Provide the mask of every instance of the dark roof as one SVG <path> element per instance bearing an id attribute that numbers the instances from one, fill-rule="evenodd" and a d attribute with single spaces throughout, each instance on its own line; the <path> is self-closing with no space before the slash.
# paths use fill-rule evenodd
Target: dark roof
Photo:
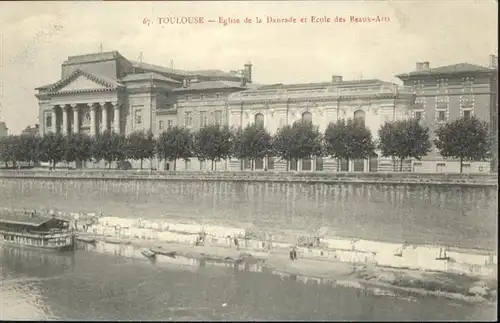
<path id="1" fill-rule="evenodd" d="M 178 92 L 187 91 L 203 90 L 216 89 L 245 89 L 247 88 L 240 83 L 242 82 L 226 81 L 204 81 L 200 82 L 196 82 L 190 83 L 188 87 L 182 87 L 172 90 Z"/>
<path id="2" fill-rule="evenodd" d="M 340 86 L 347 86 L 345 87 L 359 85 L 382 84 L 393 84 L 388 82 L 377 79 L 366 79 L 364 80 L 353 80 L 343 81 L 338 83 L 330 82 L 307 83 L 289 84 L 281 84 L 265 85 L 257 88 L 257 90 L 263 90 L 286 89 L 294 89 L 324 87 L 330 86 L 333 84 Z"/>
<path id="3" fill-rule="evenodd" d="M 134 61 L 130 61 L 133 67 L 154 71 L 161 73 L 171 74 L 185 76 L 197 76 L 220 77 L 226 77 L 237 78 L 238 76 L 234 74 L 229 73 L 219 70 L 207 70 L 189 71 L 169 68 L 153 64 L 146 63 Z"/>
<path id="4" fill-rule="evenodd" d="M 482 66 L 466 63 L 460 63 L 458 64 L 454 64 L 435 68 L 431 68 L 427 70 L 417 71 L 395 75 L 399 77 L 422 76 L 427 75 L 450 74 L 461 73 L 466 73 L 489 72 L 494 72 L 494 69 L 488 68 Z"/>
<path id="5" fill-rule="evenodd" d="M 125 82 L 130 81 L 138 81 L 149 80 L 151 79 L 164 81 L 166 82 L 179 84 L 182 83 L 182 82 L 166 77 L 156 73 L 141 73 L 137 74 L 130 74 L 121 79 L 121 81 Z"/>
<path id="6" fill-rule="evenodd" d="M 4 211 L 0 211 L 0 223 L 16 224 L 21 225 L 36 227 L 38 227 L 52 219 L 51 217 L 40 216 L 36 215 L 32 217 L 28 215 L 20 213 L 7 213 Z"/>

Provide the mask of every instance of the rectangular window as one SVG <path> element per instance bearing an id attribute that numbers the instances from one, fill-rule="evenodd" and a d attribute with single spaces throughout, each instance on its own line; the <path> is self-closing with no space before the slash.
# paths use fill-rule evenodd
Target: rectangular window
<path id="1" fill-rule="evenodd" d="M 191 166 L 191 164 L 190 160 L 185 160 L 185 170 L 189 170 Z"/>
<path id="2" fill-rule="evenodd" d="M 268 157 L 267 164 L 267 169 L 270 170 L 274 170 L 274 158 L 272 157 Z"/>
<path id="3" fill-rule="evenodd" d="M 415 114 L 415 119 L 419 121 L 422 119 L 422 112 L 420 111 L 416 111 Z"/>
<path id="4" fill-rule="evenodd" d="M 444 171 L 446 164 L 444 163 L 437 163 L 436 166 L 436 171 L 439 172 L 444 172 Z"/>
<path id="5" fill-rule="evenodd" d="M 445 122 L 446 120 L 446 111 L 441 110 L 436 113 L 438 113 L 437 120 L 440 122 Z"/>
<path id="6" fill-rule="evenodd" d="M 207 112 L 205 111 L 201 111 L 200 114 L 200 127 L 205 127 L 207 124 L 208 119 L 207 114 Z"/>
<path id="7" fill-rule="evenodd" d="M 135 109 L 135 114 L 134 119 L 135 117 L 135 123 L 139 125 L 140 124 L 142 124 L 142 111 L 141 109 L 137 109 L 136 111 Z"/>
<path id="8" fill-rule="evenodd" d="M 200 100 L 204 100 L 205 98 L 205 94 L 204 93 L 200 93 Z"/>
<path id="9" fill-rule="evenodd" d="M 343 159 L 339 161 L 340 163 L 340 172 L 348 172 L 349 170 L 349 164 L 347 160 Z"/>
<path id="10" fill-rule="evenodd" d="M 472 92 L 473 89 L 474 79 L 473 77 L 466 77 L 462 79 L 462 81 L 463 89 L 462 87 L 463 92 Z"/>
<path id="11" fill-rule="evenodd" d="M 167 127 L 170 128 L 173 126 L 173 121 L 171 120 L 167 120 Z"/>
<path id="12" fill-rule="evenodd" d="M 323 168 L 324 162 L 322 157 L 321 157 L 316 157 L 315 170 L 318 171 L 322 171 L 325 169 Z"/>
<path id="13" fill-rule="evenodd" d="M 364 170 L 364 162 L 366 162 L 362 159 L 357 159 L 353 161 L 353 171 L 356 172 L 363 172 Z"/>
<path id="14" fill-rule="evenodd" d="M 312 163 L 310 158 L 304 158 L 306 159 L 302 159 L 302 163 L 301 168 L 302 171 L 311 171 L 312 169 Z"/>
<path id="15" fill-rule="evenodd" d="M 257 158 L 256 160 L 255 158 L 254 165 L 254 169 L 257 170 L 263 170 L 264 168 L 264 160 L 261 158 Z"/>
<path id="16" fill-rule="evenodd" d="M 470 118 L 471 116 L 471 110 L 463 110 L 463 117 L 466 118 Z"/>
<path id="17" fill-rule="evenodd" d="M 215 111 L 215 124 L 222 124 L 222 111 Z"/>
<path id="18" fill-rule="evenodd" d="M 424 92 L 424 82 L 421 80 L 416 80 L 418 81 L 414 81 L 414 85 L 413 86 L 414 88 L 414 92 L 418 94 Z"/>
<path id="19" fill-rule="evenodd" d="M 289 161 L 290 166 L 290 170 L 293 171 L 297 171 L 298 166 L 297 168 L 298 161 L 293 159 Z"/>
<path id="20" fill-rule="evenodd" d="M 188 127 L 192 126 L 192 113 L 191 111 L 187 111 L 186 113 L 185 111 L 185 126 Z"/>
<path id="21" fill-rule="evenodd" d="M 160 120 L 158 124 L 159 131 L 160 129 L 161 131 L 164 127 L 164 121 L 162 120 Z"/>
<path id="22" fill-rule="evenodd" d="M 48 127 L 52 127 L 52 117 L 51 115 L 47 115 L 46 118 L 45 126 Z"/>
<path id="23" fill-rule="evenodd" d="M 438 89 L 441 91 L 446 90 L 448 85 L 448 82 L 446 78 L 439 78 L 437 81 L 438 85 Z"/>

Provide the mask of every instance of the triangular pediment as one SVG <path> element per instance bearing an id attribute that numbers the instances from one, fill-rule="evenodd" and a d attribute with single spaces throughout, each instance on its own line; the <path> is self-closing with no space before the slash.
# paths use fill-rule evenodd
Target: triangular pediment
<path id="1" fill-rule="evenodd" d="M 64 86 L 60 87 L 57 91 L 74 91 L 81 90 L 98 89 L 102 89 L 107 88 L 105 85 L 101 84 L 89 79 L 89 78 L 82 74 L 83 75 L 79 75 Z"/>
<path id="2" fill-rule="evenodd" d="M 123 85 L 118 82 L 114 80 L 105 77 L 96 75 L 92 73 L 79 69 L 74 72 L 70 75 L 53 84 L 50 88 L 47 89 L 48 91 L 53 93 L 66 92 L 90 91 L 95 90 L 100 91 L 98 90 L 114 89 Z"/>

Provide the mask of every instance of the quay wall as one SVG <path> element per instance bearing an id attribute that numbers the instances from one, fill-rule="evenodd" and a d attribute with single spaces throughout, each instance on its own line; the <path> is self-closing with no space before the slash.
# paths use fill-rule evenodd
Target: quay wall
<path id="1" fill-rule="evenodd" d="M 497 255 L 493 252 L 475 251 L 431 245 L 417 245 L 389 243 L 358 239 L 347 239 L 333 236 L 293 235 L 286 236 L 269 234 L 264 235 L 260 232 L 241 228 L 207 225 L 178 223 L 164 220 L 136 220 L 113 217 L 104 217 L 96 219 L 92 224 L 82 225 L 76 225 L 77 229 L 95 236 L 108 237 L 120 238 L 124 243 L 128 239 L 136 239 L 152 241 L 194 245 L 199 236 L 204 236 L 204 245 L 210 247 L 225 247 L 235 249 L 234 239 L 237 240 L 242 251 L 263 252 L 267 253 L 282 250 L 286 252 L 294 245 L 297 249 L 300 259 L 311 259 L 377 266 L 456 273 L 478 276 L 494 276 L 497 270 Z M 313 241 L 313 245 L 304 245 L 304 240 Z"/>
<path id="2" fill-rule="evenodd" d="M 495 175 L 483 174 L 350 173 L 321 173 L 219 172 L 211 173 L 111 171 L 102 170 L 67 171 L 20 170 L 16 171 L 0 171 L 0 207 L 54 210 L 66 212 L 89 212 L 122 218 L 172 220 L 193 224 L 222 226 L 245 229 L 285 236 L 298 232 L 384 242 L 435 245 L 487 250 L 497 250 L 497 179 Z"/>

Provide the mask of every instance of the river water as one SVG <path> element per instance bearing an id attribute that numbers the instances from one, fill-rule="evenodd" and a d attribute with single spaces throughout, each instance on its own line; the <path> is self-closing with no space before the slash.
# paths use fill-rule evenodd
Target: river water
<path id="1" fill-rule="evenodd" d="M 470 304 L 435 297 L 423 296 L 407 299 L 385 296 L 379 296 L 353 288 L 310 282 L 306 283 L 268 273 L 241 271 L 230 268 L 209 266 L 201 267 L 168 267 L 151 263 L 145 259 L 134 259 L 91 251 L 80 250 L 70 253 L 56 253 L 12 247 L 0 246 L 0 319 L 67 320 L 419 320 L 494 320 L 496 310 L 487 304 Z"/>

